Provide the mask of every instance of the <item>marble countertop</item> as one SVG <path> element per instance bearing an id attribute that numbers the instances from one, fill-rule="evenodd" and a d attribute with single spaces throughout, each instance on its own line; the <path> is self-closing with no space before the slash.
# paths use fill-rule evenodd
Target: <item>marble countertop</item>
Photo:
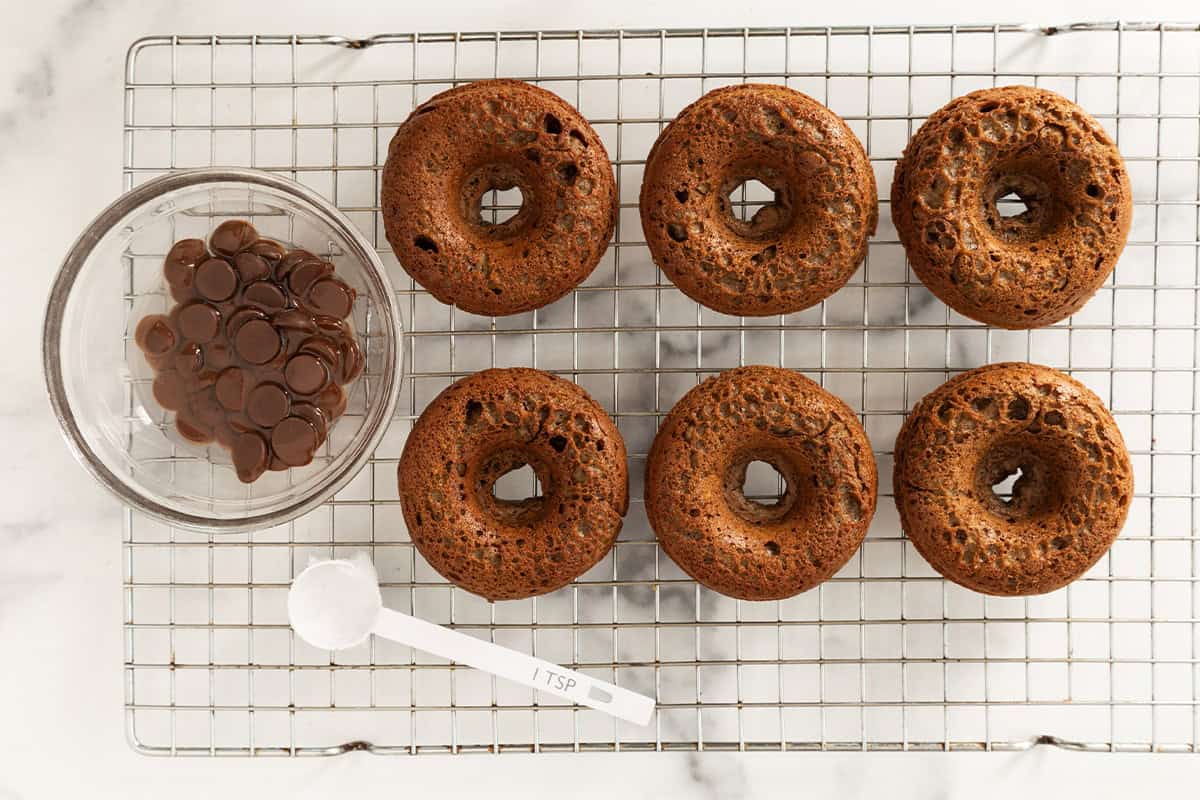
<path id="1" fill-rule="evenodd" d="M 1009 796 L 1021 786 L 1074 789 L 1097 796 L 1127 795 L 1153 787 L 1176 792 L 1200 779 L 1200 756 L 1078 755 L 1040 747 L 1032 752 L 939 755 L 910 753 L 568 755 L 393 759 L 356 754 L 332 759 L 190 760 L 141 758 L 127 747 L 122 732 L 120 508 L 71 460 L 46 401 L 39 364 L 43 302 L 58 262 L 78 231 L 121 190 L 122 72 L 126 48 L 139 35 L 169 33 L 336 33 L 356 36 L 410 30 L 773 25 L 1011 21 L 1063 22 L 1079 14 L 1067 0 L 1015 0 L 972 13 L 953 0 L 907 3 L 901 8 L 876 0 L 848 0 L 821 12 L 778 0 L 748 0 L 742 3 L 636 2 L 579 3 L 519 0 L 501 5 L 484 0 L 425 4 L 413 9 L 361 0 L 248 4 L 234 1 L 141 4 L 126 0 L 46 0 L 7 8 L 10 31 L 0 52 L 0 173 L 7 190 L 0 199 L 7 249 L 2 275 L 9 305 L 0 319 L 8 390 L 0 394 L 0 431 L 8 452 L 0 467 L 0 548 L 0 800 L 65 796 L 162 797 L 276 795 L 323 797 L 343 792 L 398 791 L 414 796 L 540 796 L 569 787 L 570 796 L 753 798 L 837 792 L 840 796 Z M 1091 19 L 1197 17 L 1190 0 L 1147 0 L 1133 9 L 1128 3 L 1096 0 L 1085 9 Z"/>

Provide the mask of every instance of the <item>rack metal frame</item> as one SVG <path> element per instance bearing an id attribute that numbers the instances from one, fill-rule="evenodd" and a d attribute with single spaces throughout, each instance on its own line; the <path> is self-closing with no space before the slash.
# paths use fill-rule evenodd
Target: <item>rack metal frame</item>
<path id="1" fill-rule="evenodd" d="M 408 328 L 405 396 L 385 440 L 360 476 L 328 504 L 289 525 L 245 535 L 196 535 L 127 513 L 124 532 L 125 702 L 128 737 L 138 752 L 162 755 L 322 755 L 357 750 L 385 753 L 731 750 L 1015 750 L 1042 744 L 1085 750 L 1200 752 L 1200 539 L 1197 535 L 1197 334 L 1200 324 L 1200 24 L 1085 23 L 1069 25 L 895 26 L 398 34 L 356 39 L 334 36 L 156 36 L 135 41 L 126 58 L 125 187 L 174 168 L 226 164 L 276 170 L 323 192 L 371 237 L 392 273 Z M 1075 317 L 1043 330 L 1011 332 L 987 328 L 947 310 L 911 275 L 890 222 L 886 197 L 895 157 L 927 113 L 970 88 L 1017 82 L 1040 84 L 1075 98 L 1117 137 L 1134 180 L 1135 222 L 1129 245 L 1107 286 Z M 1113 549 L 1089 574 L 1066 589 L 1037 598 L 985 598 L 945 582 L 922 561 L 901 533 L 890 494 L 891 445 L 903 416 L 918 398 L 957 371 L 1003 359 L 1040 361 L 1069 372 L 1095 389 L 1114 411 L 1135 462 L 1137 490 L 1129 523 Z M 619 222 L 611 248 L 593 275 L 565 299 L 535 312 L 499 319 L 478 318 L 440 305 L 405 276 L 383 238 L 377 194 L 389 136 L 416 103 L 454 84 L 494 75 L 527 79 L 559 93 L 581 108 L 607 144 L 619 184 Z M 637 215 L 637 191 L 648 146 L 681 106 L 716 86 L 745 81 L 788 83 L 840 112 L 864 142 L 880 182 L 881 222 L 865 264 L 844 289 L 811 310 L 762 320 L 728 317 L 700 308 L 662 278 L 647 254 Z M 877 515 L 860 553 L 826 585 L 784 602 L 730 601 L 697 585 L 660 553 L 645 518 L 640 483 L 646 452 L 660 417 L 700 378 L 743 363 L 771 363 L 804 371 L 858 410 L 876 451 L 882 482 Z M 614 415 L 630 447 L 633 502 L 620 540 L 606 559 L 571 586 L 545 597 L 491 605 L 445 583 L 413 550 L 400 515 L 394 472 L 406 432 L 429 399 L 454 379 L 491 365 L 534 365 L 578 381 Z M 657 696 L 659 709 L 649 728 L 636 728 L 403 648 L 375 641 L 339 654 L 314 651 L 291 634 L 282 602 L 290 580 L 306 560 L 369 551 L 382 573 L 386 603 Z M 768 198 L 751 185 L 733 199 L 744 214 Z M 498 219 L 518 206 L 510 192 L 486 205 Z M 752 473 L 750 489 L 770 495 L 778 479 Z"/>

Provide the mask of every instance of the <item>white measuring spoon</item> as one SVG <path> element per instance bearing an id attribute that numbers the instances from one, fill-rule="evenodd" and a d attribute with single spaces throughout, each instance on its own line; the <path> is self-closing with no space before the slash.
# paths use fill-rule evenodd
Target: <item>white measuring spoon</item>
<path id="1" fill-rule="evenodd" d="M 538 658 L 521 653 L 382 606 L 377 574 L 369 560 L 363 558 L 314 561 L 294 580 L 288 595 L 288 612 L 291 625 L 306 642 L 320 649 L 336 650 L 355 646 L 373 634 L 449 659 L 641 725 L 647 724 L 656 706 L 653 699 Z"/>

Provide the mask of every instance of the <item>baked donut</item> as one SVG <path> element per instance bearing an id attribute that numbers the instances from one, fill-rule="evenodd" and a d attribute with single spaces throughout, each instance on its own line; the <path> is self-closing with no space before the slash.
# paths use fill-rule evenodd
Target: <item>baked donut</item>
<path id="1" fill-rule="evenodd" d="M 654 261 L 680 290 L 695 301 L 723 313 L 752 316 L 788 313 L 812 306 L 844 285 L 865 257 L 868 237 L 875 231 L 878 213 L 875 177 L 861 143 L 837 115 L 805 94 L 780 85 L 744 84 L 712 90 L 684 109 L 661 133 L 648 156 L 640 197 L 641 224 Z M 746 222 L 734 215 L 729 193 L 754 178 L 773 190 L 775 199 Z"/>
<path id="2" fill-rule="evenodd" d="M 1131 185 L 1118 149 L 1101 126 L 1077 105 L 1053 92 L 1025 85 L 980 90 L 955 99 L 932 115 L 911 139 L 896 167 L 891 193 L 891 216 L 915 273 L 930 291 L 961 314 L 985 323 L 1011 329 L 1040 327 L 1062 320 L 1081 308 L 1110 275 L 1125 244 L 1132 217 Z M 1015 193 L 1026 209 L 1015 216 L 1003 216 L 997 200 Z"/>
<path id="3" fill-rule="evenodd" d="M 664 551 L 691 577 L 711 589 L 731 597 L 753 600 L 783 599 L 813 587 L 835 574 L 859 548 L 876 507 L 877 473 L 871 447 L 859 420 L 847 405 L 798 372 L 776 367 L 751 366 L 729 370 L 694 387 L 673 407 L 657 433 L 647 463 L 644 494 L 647 515 Z M 773 505 L 746 498 L 743 488 L 749 463 L 762 460 L 775 468 L 786 480 L 785 494 Z"/>
<path id="4" fill-rule="evenodd" d="M 628 481 L 625 444 L 614 422 L 584 390 L 571 382 L 532 368 L 489 369 L 458 381 L 441 392 L 422 413 L 408 437 L 398 468 L 399 488 L 404 517 L 414 545 L 435 570 L 459 586 L 491 600 L 523 598 L 559 589 L 595 565 L 612 548 L 628 506 Z M 502 500 L 493 495 L 493 486 L 502 475 L 528 464 L 534 470 L 542 495 L 519 501 Z"/>
<path id="5" fill-rule="evenodd" d="M 601 139 L 572 105 L 547 90 L 516 80 L 485 80 L 444 91 L 418 106 L 392 137 L 383 173 L 381 204 L 386 236 L 404 269 L 437 299 L 476 314 L 507 315 L 538 308 L 562 297 L 587 276 L 603 256 L 615 227 L 616 191 L 612 168 Z M 481 217 L 481 200 L 488 191 L 520 189 L 523 203 L 514 216 L 494 225 Z"/>
<path id="6" fill-rule="evenodd" d="M 1081 576 L 1107 551 L 1124 524 L 1133 493 L 1132 469 L 1121 433 L 1099 398 L 1085 386 L 1055 369 L 1027 363 L 1004 363 L 981 367 L 954 377 L 923 398 L 904 422 L 895 445 L 894 492 L 904 532 L 922 556 L 946 578 L 968 588 L 992 595 L 1028 595 L 1054 591 Z M 992 487 L 1018 473 L 1007 501 Z"/>

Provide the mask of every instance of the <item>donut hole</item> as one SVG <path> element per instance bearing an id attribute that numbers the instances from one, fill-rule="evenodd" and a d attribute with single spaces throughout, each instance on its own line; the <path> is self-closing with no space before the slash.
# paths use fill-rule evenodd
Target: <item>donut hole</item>
<path id="1" fill-rule="evenodd" d="M 786 480 L 780 472 L 770 463 L 760 460 L 753 460 L 747 464 L 745 477 L 741 488 L 744 496 L 748 501 L 766 508 L 773 508 L 778 506 L 783 500 L 786 493 Z"/>
<path id="2" fill-rule="evenodd" d="M 492 483 L 491 490 L 493 497 L 498 501 L 502 502 L 519 504 L 529 500 L 537 500 L 542 498 L 542 488 L 535 472 L 530 465 L 526 464 L 514 468 L 501 475 Z"/>
<path id="3" fill-rule="evenodd" d="M 1007 505 L 1011 504 L 1013 497 L 1013 488 L 1017 481 L 1023 477 L 1024 472 L 1020 466 L 1018 466 L 1011 472 L 992 485 L 991 489 L 997 500 Z"/>
<path id="4" fill-rule="evenodd" d="M 489 164 L 475 170 L 463 183 L 461 199 L 464 219 L 472 226 L 480 230 L 487 236 L 505 238 L 517 235 L 525 228 L 524 222 L 532 217 L 533 209 L 527 194 L 527 186 L 524 176 L 518 167 L 506 164 Z"/>
<path id="5" fill-rule="evenodd" d="M 976 476 L 977 494 L 987 510 L 1011 523 L 1054 513 L 1070 494 L 1071 470 L 1050 452 L 1046 452 L 1034 437 L 1020 436 L 1014 439 L 1004 440 L 983 453 L 978 464 Z"/>
<path id="6" fill-rule="evenodd" d="M 764 208 L 775 203 L 775 192 L 764 183 L 754 177 L 742 182 L 731 189 L 727 195 L 732 213 L 742 221 L 749 222 Z"/>
<path id="7" fill-rule="evenodd" d="M 487 515 L 505 524 L 529 524 L 541 518 L 545 513 L 550 476 L 543 463 L 535 456 L 522 447 L 503 449 L 481 460 L 474 475 L 474 486 L 477 501 Z"/>
<path id="8" fill-rule="evenodd" d="M 1057 175 L 1057 171 L 1048 171 L 1035 164 L 1016 164 L 999 170 L 990 177 L 983 190 L 983 217 L 986 223 L 1001 240 L 1012 242 L 1032 242 L 1050 234 L 1059 221 L 1054 187 L 1044 179 L 1044 175 Z"/>
<path id="9" fill-rule="evenodd" d="M 479 223 L 485 226 L 500 226 L 517 216 L 525 202 L 524 194 L 517 185 L 506 189 L 495 189 L 485 193 L 481 198 Z"/>
<path id="10" fill-rule="evenodd" d="M 747 522 L 757 525 L 775 522 L 784 518 L 793 508 L 796 498 L 795 480 L 788 480 L 789 471 L 784 463 L 773 454 L 757 452 L 740 455 L 733 460 L 726 472 L 724 482 L 725 498 L 729 507 L 735 515 Z"/>
<path id="11" fill-rule="evenodd" d="M 1029 211 L 1029 207 L 1021 196 L 1014 191 L 1008 191 L 1003 195 L 996 199 L 997 211 L 1002 218 L 1006 219 L 1010 219 L 1021 216 Z"/>
<path id="12" fill-rule="evenodd" d="M 773 236 L 786 227 L 792 216 L 789 189 L 780 177 L 765 170 L 738 171 L 724 182 L 717 197 L 717 202 L 727 226 L 738 236 L 755 239 Z"/>

